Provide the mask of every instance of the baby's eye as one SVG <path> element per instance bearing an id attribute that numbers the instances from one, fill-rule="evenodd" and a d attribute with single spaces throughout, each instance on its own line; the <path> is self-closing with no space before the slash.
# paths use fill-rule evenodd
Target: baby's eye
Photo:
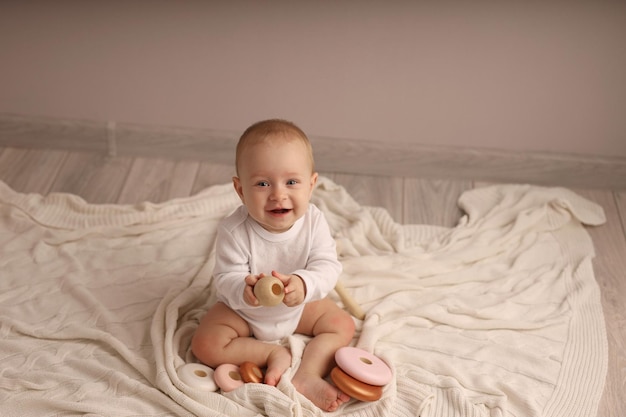
<path id="1" fill-rule="evenodd" d="M 262 187 L 267 187 L 269 186 L 269 182 L 265 181 L 259 181 L 257 184 L 257 186 Z"/>
<path id="2" fill-rule="evenodd" d="M 298 184 L 298 181 L 294 179 L 290 180 L 288 180 L 287 183 L 287 185 L 294 185 Z"/>

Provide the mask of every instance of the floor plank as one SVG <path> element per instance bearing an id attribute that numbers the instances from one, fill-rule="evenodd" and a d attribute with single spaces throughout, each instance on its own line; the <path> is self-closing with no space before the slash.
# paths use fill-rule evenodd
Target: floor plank
<path id="1" fill-rule="evenodd" d="M 37 193 L 44 194 L 48 193 L 67 155 L 66 151 L 55 151 L 39 149 L 25 149 L 5 148 L 0 156 L 0 178 L 8 185 L 15 190 L 24 193 Z"/>
<path id="2" fill-rule="evenodd" d="M 375 206 L 385 208 L 396 222 L 402 222 L 403 218 L 403 201 L 404 197 L 403 182 L 403 178 L 399 177 L 380 177 L 367 175 L 341 174 L 337 173 L 333 177 L 334 182 L 344 187 L 359 204 L 367 206 Z"/>
<path id="3" fill-rule="evenodd" d="M 472 181 L 460 181 L 438 180 L 411 178 L 405 178 L 404 183 L 404 204 L 403 208 L 404 214 L 403 222 L 409 224 L 427 224 L 451 227 L 456 225 L 462 214 L 461 210 L 457 207 L 457 200 L 464 191 L 474 188 Z"/>
<path id="4" fill-rule="evenodd" d="M 139 157 L 135 159 L 130 170 L 117 202 L 121 204 L 133 204 L 148 201 L 154 203 L 159 203 L 171 199 L 190 195 L 198 171 L 199 163 L 194 161 L 179 161 Z"/>
<path id="5" fill-rule="evenodd" d="M 625 308 L 626 292 L 626 281 L 623 276 L 626 269 L 626 239 L 622 230 L 619 212 L 612 192 L 600 190 L 574 190 L 579 194 L 601 205 L 604 209 L 607 219 L 606 224 L 598 227 L 591 227 L 587 229 L 593 241 L 596 252 L 596 257 L 593 262 L 595 275 L 601 290 L 602 302 L 605 318 L 609 348 L 609 365 L 603 398 L 600 404 L 598 416 L 611 416 L 620 417 L 626 415 L 626 406 L 624 396 L 626 389 L 626 312 Z"/>
<path id="6" fill-rule="evenodd" d="M 235 175 L 234 168 L 231 164 L 219 164 L 206 162 L 202 162 L 199 166 L 196 178 L 192 187 L 191 194 L 195 194 L 208 187 L 228 183 L 232 183 L 232 177 Z"/>
<path id="7" fill-rule="evenodd" d="M 626 235 L 626 192 L 616 192 L 614 193 L 619 214 L 623 233 Z"/>
<path id="8" fill-rule="evenodd" d="M 50 192 L 65 192 L 78 195 L 90 203 L 112 203 L 117 201 L 130 169 L 133 162 L 132 157 L 110 157 L 100 153 L 72 152 L 68 156 L 51 188 Z"/>

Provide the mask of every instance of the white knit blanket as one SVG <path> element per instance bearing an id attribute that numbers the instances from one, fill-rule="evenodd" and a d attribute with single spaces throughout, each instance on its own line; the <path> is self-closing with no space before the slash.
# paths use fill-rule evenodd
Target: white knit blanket
<path id="1" fill-rule="evenodd" d="M 340 279 L 368 315 L 358 326 L 354 344 L 378 355 L 391 365 L 394 375 L 381 400 L 371 403 L 351 401 L 335 413 L 322 413 L 293 389 L 290 380 L 307 340 L 297 335 L 288 339 L 294 361 L 277 388 L 252 383 L 229 393 L 203 392 L 181 383 L 175 369 L 194 360 L 189 351 L 189 342 L 199 319 L 215 298 L 210 284 L 216 223 L 240 203 L 229 185 L 212 187 L 194 196 L 154 205 L 91 205 L 70 194 L 52 194 L 46 197 L 16 193 L 0 182 L 0 415 L 21 417 L 45 415 L 318 416 L 503 416 L 594 417 L 604 384 L 607 364 L 607 343 L 599 290 L 592 271 L 593 245 L 582 224 L 597 225 L 604 223 L 603 209 L 566 189 L 523 186 L 496 186 L 465 192 L 458 202 L 465 214 L 455 228 L 396 224 L 383 209 L 359 206 L 344 189 L 322 177 L 313 201 L 324 211 L 336 237 L 344 271 Z"/>

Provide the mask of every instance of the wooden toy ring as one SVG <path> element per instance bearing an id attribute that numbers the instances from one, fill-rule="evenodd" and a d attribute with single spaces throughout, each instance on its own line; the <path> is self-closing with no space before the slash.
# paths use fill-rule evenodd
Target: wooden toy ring
<path id="1" fill-rule="evenodd" d="M 241 376 L 240 371 L 238 366 L 231 364 L 222 364 L 215 369 L 214 376 L 215 381 L 217 385 L 221 388 L 223 392 L 229 392 L 245 384 Z"/>
<path id="2" fill-rule="evenodd" d="M 371 385 L 359 381 L 347 374 L 338 367 L 334 367 L 332 370 L 330 375 L 333 382 L 339 390 L 351 397 L 361 401 L 376 401 L 382 397 L 383 387 Z"/>
<path id="3" fill-rule="evenodd" d="M 267 306 L 269 307 L 278 305 L 283 301 L 284 295 L 284 285 L 280 279 L 270 275 L 266 275 L 258 280 L 254 287 L 254 293 L 259 302 L 263 306 Z"/>
<path id="4" fill-rule="evenodd" d="M 178 368 L 177 373 L 181 381 L 192 388 L 209 391 L 216 391 L 218 387 L 213 379 L 214 373 L 213 369 L 205 365 L 197 363 L 188 363 Z"/>
<path id="5" fill-rule="evenodd" d="M 335 360 L 338 366 L 346 373 L 357 380 L 365 383 L 371 385 L 381 386 L 385 385 L 391 381 L 393 376 L 390 368 L 386 363 L 376 356 L 362 349 L 354 347 L 342 347 L 335 352 Z"/>
<path id="6" fill-rule="evenodd" d="M 240 365 L 239 370 L 240 374 L 242 378 L 245 383 L 263 383 L 264 376 L 260 368 L 255 364 L 251 362 L 245 362 Z"/>

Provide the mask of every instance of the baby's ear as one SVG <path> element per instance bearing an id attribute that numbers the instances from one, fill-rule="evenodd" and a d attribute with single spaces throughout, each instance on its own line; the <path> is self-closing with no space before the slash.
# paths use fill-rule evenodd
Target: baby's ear
<path id="1" fill-rule="evenodd" d="M 244 199 L 242 186 L 241 181 L 238 177 L 234 176 L 233 178 L 232 176 L 233 185 L 235 190 L 243 203 L 245 203 Z"/>
<path id="2" fill-rule="evenodd" d="M 314 188 L 317 182 L 319 176 L 317 172 L 314 172 L 311 176 L 311 188 Z"/>

